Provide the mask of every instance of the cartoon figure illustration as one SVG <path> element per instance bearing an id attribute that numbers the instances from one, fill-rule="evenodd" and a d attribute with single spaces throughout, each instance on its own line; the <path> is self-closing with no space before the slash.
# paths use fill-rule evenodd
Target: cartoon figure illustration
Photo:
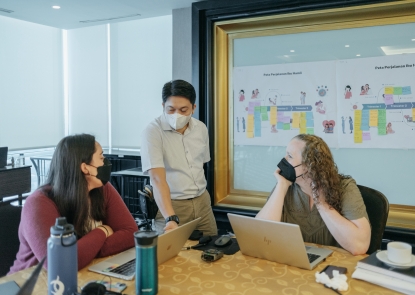
<path id="1" fill-rule="evenodd" d="M 366 86 L 361 86 L 361 90 L 360 95 L 366 95 L 367 93 L 365 87 Z"/>
<path id="2" fill-rule="evenodd" d="M 237 132 L 239 132 L 239 117 L 236 118 L 237 122 Z"/>
<path id="3" fill-rule="evenodd" d="M 245 100 L 244 91 L 245 90 L 241 90 L 239 93 L 239 101 L 241 102 Z"/>
<path id="4" fill-rule="evenodd" d="M 331 121 L 324 120 L 322 123 L 322 124 L 324 127 L 323 133 L 324 131 L 327 135 L 329 133 L 333 133 L 334 131 L 335 121 L 333 120 L 329 120 Z"/>
<path id="5" fill-rule="evenodd" d="M 301 91 L 300 94 L 301 92 L 300 97 L 300 102 L 303 106 L 305 103 L 305 99 L 306 93 Z"/>
<path id="6" fill-rule="evenodd" d="M 390 121 L 387 125 L 386 129 L 386 133 L 388 134 L 392 134 L 396 132 L 393 130 L 392 129 L 392 125 Z"/>
<path id="7" fill-rule="evenodd" d="M 277 133 L 278 132 L 276 128 L 276 125 L 271 125 L 271 133 Z"/>
<path id="8" fill-rule="evenodd" d="M 342 116 L 341 118 L 342 120 L 342 131 L 344 135 L 345 133 L 345 117 Z"/>
<path id="9" fill-rule="evenodd" d="M 324 126 L 324 130 L 323 131 L 324 133 L 328 133 L 329 129 L 329 125 L 327 122 Z"/>
<path id="10" fill-rule="evenodd" d="M 242 124 L 243 132 L 245 132 L 245 120 L 243 116 L 242 118 Z"/>
<path id="11" fill-rule="evenodd" d="M 348 84 L 345 88 L 345 94 L 344 92 L 345 99 L 350 99 L 352 97 L 351 86 L 349 85 Z"/>
<path id="12" fill-rule="evenodd" d="M 321 114 L 325 114 L 326 109 L 325 106 L 324 106 L 322 101 L 321 100 L 315 103 L 316 108 L 316 112 L 320 113 Z"/>
<path id="13" fill-rule="evenodd" d="M 353 121 L 351 117 L 349 115 L 349 121 L 350 129 L 350 133 L 353 133 Z"/>
<path id="14" fill-rule="evenodd" d="M 274 99 L 270 98 L 269 97 L 269 101 L 270 105 L 276 105 L 276 99 L 277 95 L 276 94 Z"/>
<path id="15" fill-rule="evenodd" d="M 254 91 L 255 95 L 255 98 L 258 99 L 260 98 L 260 94 L 258 90 L 259 89 L 255 89 Z"/>
<path id="16" fill-rule="evenodd" d="M 329 123 L 329 126 L 328 133 L 333 133 L 334 129 L 334 124 L 333 123 Z"/>
<path id="17" fill-rule="evenodd" d="M 366 93 L 366 95 L 371 95 L 372 93 L 371 88 L 369 88 L 369 84 L 365 84 L 364 88 Z"/>

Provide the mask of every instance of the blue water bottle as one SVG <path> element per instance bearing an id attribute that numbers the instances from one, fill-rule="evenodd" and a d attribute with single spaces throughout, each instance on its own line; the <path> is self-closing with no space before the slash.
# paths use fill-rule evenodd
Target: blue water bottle
<path id="1" fill-rule="evenodd" d="M 139 231 L 134 233 L 135 242 L 136 248 L 136 295 L 154 295 L 158 293 L 158 274 L 157 251 L 157 240 L 158 235 L 156 231 Z"/>
<path id="2" fill-rule="evenodd" d="M 77 244 L 77 240 L 73 225 L 67 223 L 66 217 L 61 217 L 56 219 L 55 225 L 51 227 L 50 231 L 51 235 L 47 243 L 47 262 L 48 284 L 48 295 L 54 295 L 58 294 L 63 295 L 69 295 L 76 294 L 77 290 L 77 277 L 78 267 Z"/>

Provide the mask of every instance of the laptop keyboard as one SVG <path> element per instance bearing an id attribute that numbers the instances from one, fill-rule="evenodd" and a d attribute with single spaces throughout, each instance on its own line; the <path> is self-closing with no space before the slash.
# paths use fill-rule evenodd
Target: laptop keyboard
<path id="1" fill-rule="evenodd" d="M 110 272 L 120 274 L 126 276 L 130 276 L 134 274 L 135 272 L 135 268 L 136 262 L 135 264 L 136 259 L 133 259 L 129 261 L 109 271 Z"/>
<path id="2" fill-rule="evenodd" d="M 319 255 L 314 254 L 310 253 L 307 253 L 310 264 L 311 263 L 313 262 L 321 256 Z"/>

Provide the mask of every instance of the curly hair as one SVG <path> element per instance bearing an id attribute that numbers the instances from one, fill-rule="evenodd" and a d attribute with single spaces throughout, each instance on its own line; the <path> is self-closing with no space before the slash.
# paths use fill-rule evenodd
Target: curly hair
<path id="1" fill-rule="evenodd" d="M 303 176 L 311 179 L 311 186 L 313 194 L 313 199 L 317 205 L 319 202 L 319 191 L 324 194 L 326 203 L 328 204 L 330 208 L 333 208 L 341 214 L 342 206 L 342 189 L 341 181 L 351 177 L 341 174 L 339 175 L 337 166 L 334 161 L 333 157 L 329 148 L 322 138 L 314 135 L 304 134 L 300 134 L 293 138 L 304 142 L 305 146 L 302 152 L 302 164 L 306 166 L 306 171 Z"/>

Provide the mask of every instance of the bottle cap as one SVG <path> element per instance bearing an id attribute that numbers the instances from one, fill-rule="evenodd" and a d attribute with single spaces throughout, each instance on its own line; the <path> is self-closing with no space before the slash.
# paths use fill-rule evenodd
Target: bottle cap
<path id="1" fill-rule="evenodd" d="M 50 232 L 53 235 L 69 234 L 74 233 L 74 229 L 73 225 L 67 223 L 66 217 L 58 217 L 57 219 L 56 217 L 55 225 L 51 227 Z"/>
<path id="2" fill-rule="evenodd" d="M 148 246 L 152 244 L 157 240 L 154 239 L 157 239 L 158 235 L 156 231 L 137 231 L 139 232 L 135 232 L 134 235 L 135 241 L 137 246 Z"/>

